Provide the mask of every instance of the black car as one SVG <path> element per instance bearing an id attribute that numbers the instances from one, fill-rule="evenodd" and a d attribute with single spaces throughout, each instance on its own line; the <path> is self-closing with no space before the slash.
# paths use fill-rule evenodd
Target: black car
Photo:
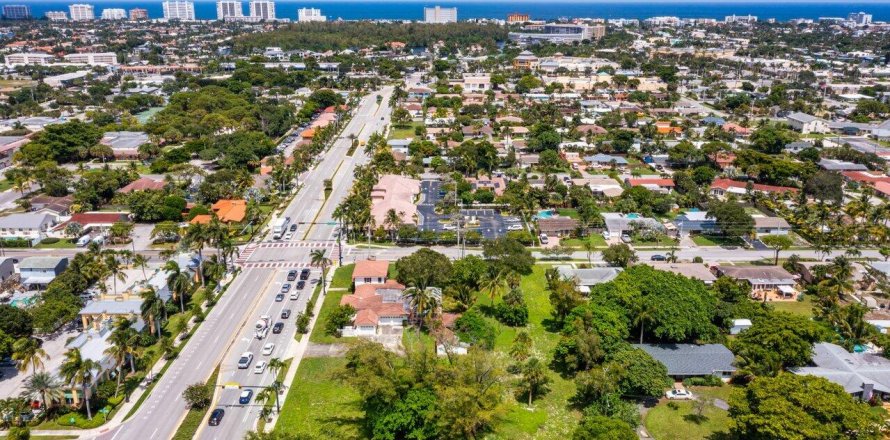
<path id="1" fill-rule="evenodd" d="M 291 232 L 295 232 L 297 229 L 297 224 L 295 223 L 290 225 L 289 230 Z"/>
<path id="2" fill-rule="evenodd" d="M 306 280 L 309 278 L 310 274 L 310 270 L 308 269 L 302 269 L 300 273 L 299 279 L 302 280 Z"/>
<path id="3" fill-rule="evenodd" d="M 283 309 L 281 313 L 281 318 L 284 319 L 288 319 L 291 314 L 291 310 L 289 309 Z"/>
<path id="4" fill-rule="evenodd" d="M 284 299 L 284 294 L 280 293 L 275 296 L 275 302 L 282 302 Z"/>
<path id="5" fill-rule="evenodd" d="M 301 280 L 296 283 L 296 288 L 297 290 L 301 290 L 304 289 L 306 282 Z"/>
<path id="6" fill-rule="evenodd" d="M 210 416 L 209 423 L 210 426 L 218 426 L 224 416 L 225 412 L 223 408 L 214 409 Z"/>
<path id="7" fill-rule="evenodd" d="M 281 322 L 277 322 L 273 325 L 272 329 L 272 333 L 275 334 L 279 334 L 282 332 L 284 325 L 285 324 Z"/>
<path id="8" fill-rule="evenodd" d="M 664 255 L 656 254 L 654 256 L 653 254 L 650 258 L 651 261 L 666 261 L 666 257 Z"/>
<path id="9" fill-rule="evenodd" d="M 287 275 L 287 281 L 295 281 L 298 276 L 298 272 L 295 270 L 290 270 Z"/>

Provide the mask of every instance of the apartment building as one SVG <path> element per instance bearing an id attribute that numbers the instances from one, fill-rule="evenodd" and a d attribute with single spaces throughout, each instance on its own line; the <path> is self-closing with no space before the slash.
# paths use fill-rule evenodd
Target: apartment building
<path id="1" fill-rule="evenodd" d="M 129 11 L 129 19 L 133 21 L 144 20 L 148 20 L 148 10 L 141 8 L 134 8 Z"/>
<path id="2" fill-rule="evenodd" d="M 115 53 L 107 52 L 105 53 L 78 53 L 66 55 L 64 58 L 66 62 L 92 65 L 118 65 L 117 55 Z"/>
<path id="3" fill-rule="evenodd" d="M 298 11 L 298 22 L 323 22 L 327 20 L 326 16 L 321 14 L 321 10 L 314 8 L 299 8 Z"/>
<path id="4" fill-rule="evenodd" d="M 457 8 L 445 8 L 438 6 L 433 7 L 428 7 L 424 8 L 424 22 L 426 23 L 439 24 L 457 22 Z"/>
<path id="5" fill-rule="evenodd" d="M 125 9 L 119 8 L 107 8 L 102 10 L 101 19 L 106 20 L 125 20 L 127 17 L 127 13 Z"/>
<path id="6" fill-rule="evenodd" d="M 52 55 L 41 53 L 13 53 L 5 55 L 5 63 L 7 66 L 28 65 L 47 65 L 56 58 Z"/>
<path id="7" fill-rule="evenodd" d="M 47 11 L 44 16 L 50 21 L 67 21 L 68 17 L 67 13 L 63 11 Z"/>
<path id="8" fill-rule="evenodd" d="M 26 5 L 4 5 L 2 11 L 3 18 L 7 20 L 23 20 L 32 18 L 30 6 Z"/>
<path id="9" fill-rule="evenodd" d="M 194 3 L 190 1 L 174 0 L 166 1 L 162 3 L 164 18 L 167 20 L 171 20 L 194 21 L 195 19 Z"/>
<path id="10" fill-rule="evenodd" d="M 69 5 L 69 9 L 70 19 L 74 21 L 87 21 L 95 19 L 94 6 L 90 4 L 73 4 Z"/>
<path id="11" fill-rule="evenodd" d="M 219 0 L 217 3 L 217 20 L 222 21 L 228 19 L 239 19 L 244 17 L 241 1 L 231 0 Z"/>
<path id="12" fill-rule="evenodd" d="M 276 19 L 275 3 L 270 0 L 252 0 L 249 4 L 250 16 L 258 18 L 260 20 L 265 20 L 270 21 Z"/>

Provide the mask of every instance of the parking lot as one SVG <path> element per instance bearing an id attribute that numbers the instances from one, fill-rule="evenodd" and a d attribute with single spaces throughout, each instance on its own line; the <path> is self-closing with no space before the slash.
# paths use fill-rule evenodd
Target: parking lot
<path id="1" fill-rule="evenodd" d="M 521 229 L 522 221 L 516 217 L 504 217 L 496 209 L 462 209 L 461 213 L 465 219 L 465 228 L 479 232 L 484 239 L 493 239 L 505 235 L 508 230 Z M 426 231 L 434 231 L 439 233 L 457 228 L 450 223 L 450 216 L 444 216 L 435 212 L 435 206 L 444 196 L 442 188 L 442 182 L 437 180 L 423 180 L 421 184 L 421 201 L 418 206 L 419 229 Z"/>

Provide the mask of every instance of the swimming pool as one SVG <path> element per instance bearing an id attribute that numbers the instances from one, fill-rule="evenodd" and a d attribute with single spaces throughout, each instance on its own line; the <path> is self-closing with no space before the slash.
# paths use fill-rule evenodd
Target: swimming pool
<path id="1" fill-rule="evenodd" d="M 540 219 L 548 219 L 553 217 L 555 213 L 551 210 L 542 210 L 537 213 L 537 218 Z"/>
<path id="2" fill-rule="evenodd" d="M 640 218 L 640 215 L 635 213 L 628 213 L 627 215 L 626 213 L 626 218 L 631 219 L 636 219 Z"/>

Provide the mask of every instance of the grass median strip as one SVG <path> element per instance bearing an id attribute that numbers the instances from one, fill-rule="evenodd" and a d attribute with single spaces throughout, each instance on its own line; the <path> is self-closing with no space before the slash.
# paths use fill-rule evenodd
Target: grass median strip
<path id="1" fill-rule="evenodd" d="M 211 410 L 211 406 L 199 409 L 190 409 L 177 430 L 173 438 L 175 440 L 190 440 L 194 437 L 207 412 Z M 219 366 L 217 366 L 212 374 L 205 383 L 211 386 L 215 386 L 219 372 Z M 177 398 L 181 398 L 181 396 L 176 396 Z"/>

